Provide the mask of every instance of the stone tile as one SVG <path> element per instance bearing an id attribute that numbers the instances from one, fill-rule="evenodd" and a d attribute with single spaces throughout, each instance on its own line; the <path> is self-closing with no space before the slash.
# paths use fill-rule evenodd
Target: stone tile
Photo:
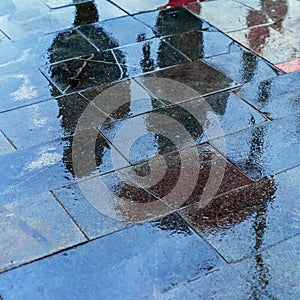
<path id="1" fill-rule="evenodd" d="M 0 132 L 0 155 L 2 155 L 15 151 L 15 149 L 13 145 L 9 141 L 1 131 Z"/>
<path id="2" fill-rule="evenodd" d="M 57 10 L 50 11 L 45 4 L 41 0 L 38 5 L 35 1 L 31 0 L 26 2 L 27 6 L 20 1 L 16 2 L 16 5 L 8 6 L 6 8 L 6 14 L 0 17 L 0 28 L 14 41 L 18 40 L 29 39 L 37 41 L 40 36 L 46 33 L 48 33 L 66 29 L 72 27 L 75 19 L 75 13 L 73 8 L 69 7 Z M 31 7 L 30 11 L 28 7 Z"/>
<path id="3" fill-rule="evenodd" d="M 102 211 L 97 209 L 87 198 L 85 195 L 84 190 L 82 190 L 78 184 L 74 184 L 69 186 L 53 191 L 54 195 L 58 200 L 64 207 L 72 217 L 83 232 L 91 239 L 106 235 L 120 230 L 130 225 L 130 223 L 123 222 L 112 218 L 103 213 Z M 107 187 L 104 191 L 107 190 L 107 194 L 112 194 Z M 110 205 L 107 201 L 106 205 Z"/>
<path id="4" fill-rule="evenodd" d="M 158 154 L 163 154 L 178 149 L 182 149 L 202 143 L 255 125 L 264 122 L 266 119 L 235 95 L 227 92 L 211 96 L 186 102 L 166 108 L 147 113 L 136 117 L 115 122 L 103 124 L 99 129 L 132 164 L 137 163 L 148 159 Z"/>
<path id="5" fill-rule="evenodd" d="M 167 300 L 176 299 L 230 299 L 234 300 L 247 299 L 255 299 L 256 296 L 258 300 L 259 299 L 264 300 L 271 299 L 259 291 L 253 291 L 254 287 L 252 286 L 239 276 L 239 274 L 233 270 L 231 268 L 227 267 L 209 274 L 199 279 L 192 281 L 168 291 L 161 293 L 157 294 L 155 299 Z"/>
<path id="6" fill-rule="evenodd" d="M 0 112 L 2 112 L 13 109 L 45 100 L 52 98 L 52 97 L 60 95 L 59 91 L 37 70 L 25 70 L 19 73 L 6 75 L 0 75 Z"/>
<path id="7" fill-rule="evenodd" d="M 100 51 L 111 49 L 130 44 L 147 40 L 156 36 L 151 29 L 132 17 L 130 16 L 123 17 L 96 23 L 91 25 L 87 25 L 79 27 L 78 30 L 84 34 Z"/>
<path id="8" fill-rule="evenodd" d="M 42 36 L 39 42 L 40 43 L 39 51 L 44 50 L 42 56 L 44 59 L 44 61 L 50 64 L 59 62 L 67 59 L 74 58 L 90 54 L 96 51 L 96 48 L 91 45 L 86 39 L 84 39 L 78 31 L 71 29 L 62 32 L 58 32 Z"/>
<path id="9" fill-rule="evenodd" d="M 45 299 L 62 298 L 68 295 L 73 298 L 93 299 L 97 298 L 128 299 L 151 297 L 155 294 L 196 278 L 203 277 L 210 271 L 214 270 L 223 264 L 219 256 L 184 223 L 175 214 L 157 221 L 139 225 L 133 227 L 86 244 L 82 246 L 3 274 L 0 278 L 1 284 L 0 293 L 5 298 L 22 296 L 27 298 L 38 297 Z M 132 282 L 128 289 L 128 281 Z M 190 251 L 194 248 L 198 251 Z M 185 258 L 179 260 L 179 256 Z"/>
<path id="10" fill-rule="evenodd" d="M 296 166 L 300 164 L 299 149 L 299 139 L 298 124 L 299 114 L 297 115 L 291 116 L 244 130 L 234 134 L 226 136 L 226 157 L 232 162 L 249 177 L 256 180 L 261 178 L 266 175 L 275 174 L 285 170 Z M 217 148 L 219 147 L 223 147 L 223 139 L 217 139 L 210 142 Z"/>
<path id="11" fill-rule="evenodd" d="M 139 74 L 149 72 L 178 64 L 188 60 L 177 51 L 171 47 L 161 39 L 152 39 L 152 40 L 135 44 L 133 45 L 123 47 L 113 50 L 118 62 L 122 68 L 125 76 L 132 77 Z"/>
<path id="12" fill-rule="evenodd" d="M 229 38 L 225 35 L 220 32 L 202 31 L 189 31 L 189 32 L 178 35 L 169 36 L 164 40 L 182 53 L 188 57 L 192 60 L 196 60 L 210 57 L 223 54 L 229 53 L 231 48 L 236 44 Z"/>
<path id="13" fill-rule="evenodd" d="M 128 81 L 123 81 L 116 84 L 109 85 L 105 85 L 83 91 L 81 94 L 95 105 L 95 106 L 113 119 L 125 119 L 157 109 L 166 106 L 162 102 L 154 98 L 145 90 L 133 80 L 126 80 Z"/>
<path id="14" fill-rule="evenodd" d="M 217 5 L 212 1 L 201 3 L 201 6 L 199 10 L 195 10 L 194 4 L 189 4 L 185 7 L 197 16 L 202 18 L 206 21 L 220 30 L 224 32 L 228 32 L 235 31 L 258 25 L 265 24 L 269 24 L 273 21 L 262 11 L 255 10 L 248 7 L 240 3 L 230 0 L 226 0 L 224 1 L 218 1 Z"/>
<path id="15" fill-rule="evenodd" d="M 178 104 L 177 108 L 182 108 L 196 119 L 202 126 L 205 136 L 203 141 L 209 141 L 217 137 L 224 136 L 258 124 L 265 122 L 267 120 L 255 110 L 231 92 L 224 92 L 194 100 L 188 101 Z M 183 117 L 180 123 L 189 128 L 189 120 Z M 176 115 L 176 106 L 169 109 L 169 114 L 173 116 L 172 110 Z M 192 134 L 193 130 L 191 127 L 190 131 Z"/>
<path id="16" fill-rule="evenodd" d="M 3 179 L 0 184 L 0 189 L 1 205 L 18 198 L 25 197 L 53 189 L 57 189 L 75 182 L 76 178 L 80 179 L 99 174 L 104 174 L 127 165 L 126 161 L 100 136 L 88 131 L 75 135 L 77 143 L 73 145 L 75 137 L 42 144 L 37 146 L 14 152 L 0 157 L 1 167 L 0 174 Z M 81 171 L 74 170 L 74 167 L 79 168 Z M 81 146 L 78 140 L 82 142 Z M 112 155 L 114 159 L 112 162 Z"/>
<path id="17" fill-rule="evenodd" d="M 1 272 L 48 255 L 77 244 L 84 242 L 86 239 L 84 236 L 50 193 L 46 193 L 35 196 L 29 198 L 4 205 L 0 207 L 1 246 L 0 247 L 1 251 L 0 268 Z"/>
<path id="18" fill-rule="evenodd" d="M 180 65 L 140 76 L 136 77 L 136 80 L 157 98 L 169 102 L 176 103 L 197 98 L 222 90 L 236 87 L 237 84 L 220 72 L 201 61 L 196 61 L 179 64 Z"/>
<path id="19" fill-rule="evenodd" d="M 153 0 L 143 1 L 133 2 L 129 2 L 125 0 L 114 0 L 113 2 L 120 7 L 131 14 L 133 14 L 145 11 L 156 10 L 163 7 L 169 4 L 167 3 L 171 1 L 163 0 Z"/>
<path id="20" fill-rule="evenodd" d="M 145 24 L 149 26 L 156 32 L 163 36 L 178 34 L 194 30 L 203 31 L 217 31 L 208 24 L 208 23 L 196 17 L 184 8 L 182 7 L 177 7 L 160 11 L 156 11 L 142 14 L 134 15 L 134 17 Z"/>
<path id="21" fill-rule="evenodd" d="M 293 59 L 300 58 L 300 51 L 299 53 L 300 46 L 297 37 L 295 33 L 291 31 L 285 31 L 277 24 L 272 25 L 260 26 L 247 29 L 230 33 L 228 34 L 231 38 L 237 41 L 247 48 L 248 48 L 272 63 L 275 64 L 288 61 Z"/>
<path id="22" fill-rule="evenodd" d="M 269 117 L 273 119 L 279 118 L 300 112 L 300 106 L 299 108 L 300 98 L 300 91 L 298 88 L 297 83 L 300 79 L 300 71 L 284 75 L 283 75 L 264 81 L 257 83 L 250 83 L 242 87 L 242 89 L 237 92 L 238 96 L 244 99 L 260 111 L 264 113 Z"/>
<path id="23" fill-rule="evenodd" d="M 276 76 L 279 72 L 266 62 L 260 58 L 249 51 L 239 47 L 227 54 L 206 58 L 205 57 L 204 62 L 210 65 L 225 74 L 230 78 L 234 80 L 239 83 L 243 84 L 249 82 L 259 82 Z"/>
<path id="24" fill-rule="evenodd" d="M 278 64 L 276 64 L 276 67 L 287 73 L 291 72 L 300 71 L 300 58 L 286 62 Z"/>
<path id="25" fill-rule="evenodd" d="M 72 95 L 61 97 L 40 103 L 4 113 L 0 115 L 0 127 L 5 134 L 10 138 L 18 149 L 22 149 L 67 136 L 73 135 L 78 121 L 89 102 L 81 96 L 77 94 L 72 94 Z M 97 115 L 101 120 L 105 120 L 107 117 L 99 111 Z M 90 129 L 95 125 L 91 122 Z"/>
<path id="26" fill-rule="evenodd" d="M 101 236 L 121 229 L 131 224 L 159 217 L 168 213 L 173 210 L 154 196 L 130 181 L 126 176 L 115 172 L 110 174 L 81 181 L 78 185 L 74 185 L 54 192 L 55 194 L 73 217 L 85 233 L 91 238 Z"/>
<path id="27" fill-rule="evenodd" d="M 300 267 L 299 262 L 300 254 L 299 256 L 300 236 L 298 236 L 283 242 L 255 256 L 248 259 L 237 265 L 237 268 L 244 278 L 250 282 L 256 289 L 257 293 L 264 292 L 272 299 L 287 299 L 291 300 L 299 298 L 300 294 L 299 281 L 299 271 Z"/>
<path id="28" fill-rule="evenodd" d="M 41 67 L 42 72 L 52 81 L 58 86 L 63 93 L 69 93 L 104 84 L 110 83 L 122 79 L 123 75 L 119 66 L 118 66 L 114 57 L 110 51 L 104 52 L 93 53 L 89 55 L 55 64 L 48 66 Z M 107 76 L 103 76 L 104 73 Z"/>
<path id="29" fill-rule="evenodd" d="M 246 186 L 215 198 L 207 207 L 201 208 L 196 204 L 189 207 L 180 212 L 180 213 L 199 233 L 207 241 L 228 261 L 238 261 L 244 258 L 259 252 L 273 245 L 283 241 L 300 233 L 299 218 L 300 207 L 298 201 L 300 190 L 298 184 L 300 173 L 300 168 L 298 167 L 278 175 L 273 179 L 266 178 L 254 184 Z"/>
<path id="30" fill-rule="evenodd" d="M 203 205 L 214 196 L 251 183 L 252 181 L 247 178 L 236 168 L 219 154 L 206 144 L 201 146 L 180 151 L 163 154 L 163 157 L 157 156 L 153 158 L 148 162 L 121 170 L 119 171 L 138 185 L 146 189 L 166 203 L 175 209 L 200 201 Z"/>

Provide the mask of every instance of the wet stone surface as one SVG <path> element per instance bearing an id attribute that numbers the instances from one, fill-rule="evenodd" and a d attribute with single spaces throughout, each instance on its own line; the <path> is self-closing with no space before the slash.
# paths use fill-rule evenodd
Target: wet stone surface
<path id="1" fill-rule="evenodd" d="M 231 48 L 234 47 L 234 42 L 229 38 L 223 34 L 219 32 L 205 31 L 191 31 L 178 35 L 174 35 L 166 38 L 165 41 L 172 45 L 175 48 L 188 57 L 192 60 L 196 60 L 210 57 L 227 53 L 229 53 Z"/>
<path id="2" fill-rule="evenodd" d="M 201 20 L 182 7 L 177 7 L 160 11 L 156 11 L 147 13 L 134 15 L 134 17 L 145 24 L 149 26 L 156 32 L 163 36 L 178 34 L 193 30 L 204 31 L 217 31 L 207 23 L 205 21 Z"/>
<path id="3" fill-rule="evenodd" d="M 18 198 L 27 197 L 47 190 L 56 189 L 72 183 L 76 180 L 73 167 L 74 159 L 78 162 L 77 166 L 81 167 L 81 171 L 76 173 L 81 179 L 89 176 L 106 173 L 113 170 L 127 165 L 126 161 L 105 141 L 103 137 L 92 132 L 85 131 L 77 138 L 82 141 L 81 147 L 72 149 L 72 144 L 73 138 L 55 141 L 11 153 L 0 157 L 1 165 L 1 178 L 3 178 L 0 184 L 1 205 Z M 114 153 L 115 160 L 113 165 L 111 159 L 111 148 Z M 91 153 L 91 143 L 93 146 L 93 152 Z M 96 135 L 96 141 L 92 140 Z M 75 152 L 72 157 L 72 150 Z"/>
<path id="4" fill-rule="evenodd" d="M 300 168 L 298 167 L 275 176 L 272 180 L 265 178 L 258 182 L 235 190 L 215 198 L 207 207 L 203 208 L 196 204 L 189 207 L 180 212 L 185 219 L 190 224 L 216 249 L 217 249 L 226 260 L 231 262 L 240 260 L 252 254 L 260 251 L 294 236 L 300 233 L 299 218 L 299 214 L 300 208 L 298 199 L 300 194 L 298 183 L 300 174 Z"/>
<path id="5" fill-rule="evenodd" d="M 114 84 L 104 85 L 86 90 L 81 93 L 84 97 L 93 103 L 98 109 L 102 111 L 112 119 L 125 119 L 141 114 L 160 108 L 165 106 L 165 104 L 157 99 L 153 97 L 144 89 L 133 80 L 127 80 Z"/>
<path id="6" fill-rule="evenodd" d="M 0 206 L 1 252 L 0 267 L 1 272 L 34 260 L 85 241 L 86 240 L 83 235 L 50 193 L 45 193 L 25 199 Z"/>
<path id="7" fill-rule="evenodd" d="M 177 149 L 182 149 L 205 142 L 209 140 L 224 136 L 230 133 L 264 122 L 266 119 L 235 95 L 231 93 L 225 92 L 201 99 L 197 99 L 150 112 L 130 119 L 104 124 L 99 128 L 103 135 L 108 138 L 131 163 L 136 163 L 153 157 L 158 154 L 164 154 Z M 234 120 L 231 115 L 235 115 Z"/>
<path id="8" fill-rule="evenodd" d="M 242 4 L 237 1 L 226 0 L 224 1 L 218 1 L 217 5 L 212 1 L 201 3 L 201 6 L 199 10 L 195 10 L 194 4 L 188 4 L 187 9 L 208 22 L 219 29 L 224 32 L 229 32 L 243 29 L 257 25 L 273 23 L 264 12 L 249 8 L 248 6 Z M 218 17 L 222 15 L 222 18 Z"/>
<path id="9" fill-rule="evenodd" d="M 300 92 L 299 88 L 297 84 L 300 80 L 300 71 L 279 76 L 275 78 L 257 83 L 250 83 L 244 86 L 241 90 L 237 92 L 237 95 L 250 103 L 260 111 L 266 114 L 269 118 L 274 119 L 280 118 L 286 116 L 299 112 L 300 108 Z"/>
<path id="10" fill-rule="evenodd" d="M 170 206 L 176 209 L 196 202 L 200 202 L 205 203 L 208 191 L 214 195 L 223 193 L 238 187 L 250 184 L 252 181 L 247 178 L 236 168 L 208 145 L 203 145 L 196 148 L 190 148 L 185 150 L 164 154 L 162 159 L 158 156 L 144 163 L 120 170 L 121 173 L 125 175 L 132 181 L 148 190 Z"/>
<path id="11" fill-rule="evenodd" d="M 240 300 L 241 298 L 246 299 L 256 299 L 266 300 L 271 298 L 268 297 L 256 288 L 241 277 L 237 271 L 227 267 L 209 274 L 199 279 L 190 282 L 163 293 L 159 293 L 156 297 L 156 299 L 165 300 L 186 299 L 229 299 Z"/>
<path id="12" fill-rule="evenodd" d="M 237 261 L 256 253 L 296 235 L 300 233 L 299 220 L 299 209 L 298 200 L 300 191 L 297 184 L 299 177 L 299 167 L 276 176 L 274 179 L 269 178 L 265 178 L 254 184 L 248 185 L 219 196 L 214 199 L 207 207 L 201 208 L 197 203 L 179 212 L 184 218 L 190 224 L 229 262 Z"/>
<path id="13" fill-rule="evenodd" d="M 204 278 L 207 273 L 211 272 L 224 264 L 214 250 L 212 249 L 201 239 L 176 215 L 171 215 L 156 221 L 139 225 L 120 232 L 89 243 L 73 250 L 68 251 L 7 273 L 2 274 L 0 292 L 3 297 L 18 296 L 26 297 L 39 296 L 45 299 L 61 298 L 63 294 L 88 299 L 111 297 L 115 299 L 142 297 L 151 297 L 155 294 L 200 277 Z M 198 249 L 195 253 L 191 253 L 190 249 Z M 128 281 L 132 283 L 128 289 Z M 178 257 L 185 257 L 179 261 Z M 94 280 L 90 281 L 91 275 Z"/>
<path id="14" fill-rule="evenodd" d="M 244 49 L 241 47 L 235 47 L 230 53 L 207 58 L 204 59 L 204 62 L 219 70 L 237 82 L 243 84 L 249 82 L 257 82 L 274 77 L 276 77 L 279 72 L 271 67 L 269 64 L 249 51 Z"/>
<path id="15" fill-rule="evenodd" d="M 120 173 L 115 172 L 104 176 L 96 177 L 79 182 L 81 193 L 78 192 L 78 186 L 74 185 L 55 192 L 54 193 L 74 218 L 85 233 L 90 237 L 95 237 L 107 234 L 123 228 L 127 225 L 159 217 L 173 210 L 150 193 L 136 185 L 125 177 Z M 95 222 L 91 221 L 91 219 L 86 217 L 89 210 L 93 214 Z M 85 207 L 88 211 L 86 213 L 81 209 Z M 77 200 L 74 201 L 74 191 Z M 62 197 L 67 195 L 67 199 Z"/>
<path id="16" fill-rule="evenodd" d="M 71 95 L 54 99 L 37 104 L 14 110 L 1 114 L 0 121 L 0 127 L 5 134 L 10 138 L 18 149 L 23 149 L 49 141 L 57 139 L 74 134 L 76 125 L 82 113 L 88 104 L 88 101 L 78 94 Z M 102 113 L 102 120 L 107 117 Z M 17 124 L 15 124 L 15 120 L 19 120 Z M 101 112 L 98 112 L 99 116 Z M 91 122 L 91 128 L 93 125 Z"/>
<path id="17" fill-rule="evenodd" d="M 11 142 L 7 139 L 3 133 L 3 132 L 0 131 L 0 155 L 2 155 L 15 151 L 15 148 Z"/>
<path id="18" fill-rule="evenodd" d="M 122 79 L 123 74 L 114 57 L 112 53 L 109 51 L 107 52 L 93 53 L 89 55 L 55 64 L 48 66 L 41 67 L 42 72 L 64 93 L 70 93 L 91 87 L 116 81 Z"/>
<path id="19" fill-rule="evenodd" d="M 260 294 L 262 292 L 266 294 L 272 299 L 290 299 L 290 300 L 299 298 L 300 292 L 298 281 L 299 275 L 299 256 L 300 236 L 298 235 L 271 248 L 264 252 L 244 261 L 237 265 L 239 269 L 240 274 L 255 287 L 256 294 Z"/>
<path id="20" fill-rule="evenodd" d="M 298 126 L 299 114 L 287 117 L 251 128 L 226 136 L 226 157 L 243 171 L 249 177 L 257 180 L 266 175 L 272 175 L 296 166 L 300 164 L 299 147 L 299 137 Z M 223 143 L 223 140 L 217 139 L 210 142 L 217 148 Z"/>
<path id="21" fill-rule="evenodd" d="M 188 60 L 182 55 L 177 51 L 171 47 L 161 39 L 152 39 L 152 40 L 132 45 L 119 48 L 113 51 L 124 73 L 124 76 L 130 77 L 144 73 L 167 67 L 176 65 Z"/>
<path id="22" fill-rule="evenodd" d="M 38 70 L 29 70 L 20 73 L 0 76 L 0 112 L 2 112 L 20 107 L 52 98 L 52 97 L 60 95 L 60 93 Z"/>
<path id="23" fill-rule="evenodd" d="M 230 33 L 229 32 L 229 36 L 233 39 L 237 41 L 246 47 L 252 50 L 257 54 L 263 57 L 272 63 L 279 63 L 295 59 L 300 57 L 299 51 L 300 47 L 297 36 L 294 32 L 285 31 L 281 28 L 279 22 L 278 26 L 277 24 L 265 26 L 261 26 L 243 30 Z"/>
<path id="24" fill-rule="evenodd" d="M 151 29 L 147 26 L 130 16 L 126 16 L 124 17 L 118 18 L 97 23 L 91 25 L 87 25 L 79 27 L 78 29 L 81 33 L 85 35 L 87 39 L 93 43 L 101 51 L 139 42 L 147 40 L 156 36 Z"/>
<path id="25" fill-rule="evenodd" d="M 201 61 L 196 61 L 179 64 L 180 65 L 137 77 L 136 80 L 157 98 L 161 100 L 176 102 L 181 102 L 226 89 L 232 88 L 236 86 L 236 83 L 220 72 Z M 183 89 L 181 85 L 180 95 L 178 92 L 178 84 L 175 83 L 181 83 L 195 90 L 192 94 L 187 88 Z M 166 78 L 174 81 L 173 86 L 169 84 L 165 84 L 164 82 L 159 80 L 159 78 Z M 158 78 L 158 81 L 150 81 L 146 78 Z M 176 88 L 177 92 L 174 92 Z"/>

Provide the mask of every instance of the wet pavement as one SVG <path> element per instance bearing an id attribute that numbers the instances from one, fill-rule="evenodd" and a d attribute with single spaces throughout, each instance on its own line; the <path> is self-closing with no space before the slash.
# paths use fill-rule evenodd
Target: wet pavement
<path id="1" fill-rule="evenodd" d="M 300 189 L 300 129 L 300 49 L 299 32 L 300 4 L 298 0 L 259 1 L 253 0 L 218 0 L 212 1 L 168 0 L 40 0 L 36 1 L 3 0 L 0 7 L 0 299 L 300 299 Z"/>

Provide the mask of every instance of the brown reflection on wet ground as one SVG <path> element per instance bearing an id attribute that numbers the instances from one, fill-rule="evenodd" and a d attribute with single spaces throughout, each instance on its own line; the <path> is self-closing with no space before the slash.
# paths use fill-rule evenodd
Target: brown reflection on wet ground
<path id="1" fill-rule="evenodd" d="M 220 229 L 226 230 L 250 217 L 252 214 L 256 214 L 256 219 L 253 226 L 257 232 L 257 242 L 255 246 L 256 250 L 260 248 L 260 242 L 263 237 L 263 232 L 266 225 L 266 206 L 273 201 L 273 196 L 276 191 L 276 187 L 272 179 L 266 177 L 257 182 L 234 190 L 216 197 L 205 207 L 200 207 L 197 203 L 186 208 L 179 213 L 185 218 L 188 219 L 191 224 L 199 230 L 207 230 L 208 227 L 217 227 Z"/>

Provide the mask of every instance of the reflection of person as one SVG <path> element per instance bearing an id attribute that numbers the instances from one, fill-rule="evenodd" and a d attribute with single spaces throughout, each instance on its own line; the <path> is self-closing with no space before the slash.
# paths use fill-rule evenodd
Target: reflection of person
<path id="1" fill-rule="evenodd" d="M 262 10 L 258 11 L 250 10 L 247 19 L 247 26 L 250 28 L 248 36 L 249 45 L 252 50 L 258 54 L 261 54 L 266 44 L 267 38 L 271 37 L 270 36 L 270 31 L 269 26 L 255 26 L 258 24 L 268 24 L 268 17 L 275 23 L 270 27 L 280 32 L 282 29 L 282 22 L 284 18 L 288 11 L 288 7 L 287 0 L 262 0 L 261 3 Z"/>
<path id="2" fill-rule="evenodd" d="M 196 3 L 199 2 L 203 2 L 206 0 L 197 0 L 199 1 L 193 0 L 171 0 L 165 5 L 158 8 L 160 9 L 164 9 L 170 7 L 174 7 L 181 6 L 189 4 L 189 9 L 193 9 L 191 10 L 197 14 L 200 14 L 200 4 Z"/>

